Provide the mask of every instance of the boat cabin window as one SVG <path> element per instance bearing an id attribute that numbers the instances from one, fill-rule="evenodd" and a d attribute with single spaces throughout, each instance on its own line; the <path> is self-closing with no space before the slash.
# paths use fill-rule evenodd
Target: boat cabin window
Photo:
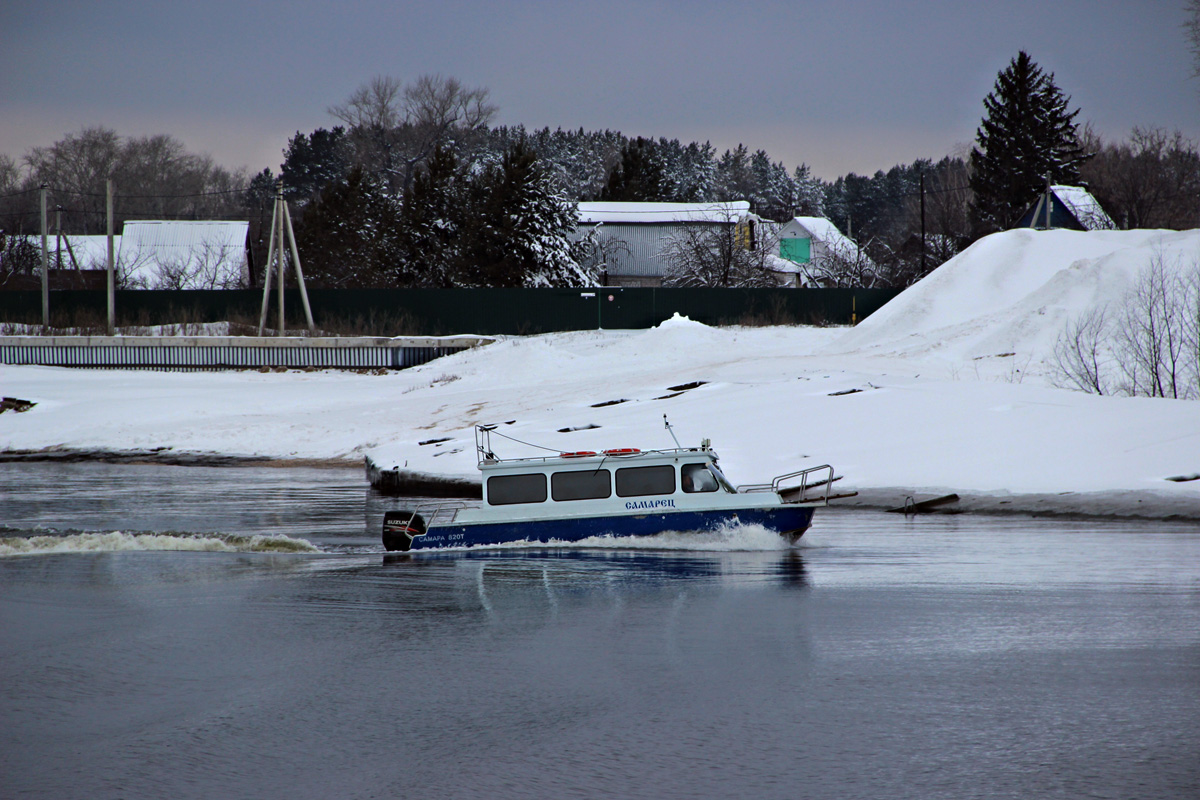
<path id="1" fill-rule="evenodd" d="M 556 472 L 551 475 L 551 494 L 554 501 L 564 501 L 609 498 L 612 492 L 610 471 L 606 469 L 594 470 Z"/>
<path id="2" fill-rule="evenodd" d="M 497 505 L 544 502 L 547 498 L 546 476 L 542 473 L 493 476 L 487 480 L 487 495 L 489 505 Z"/>
<path id="3" fill-rule="evenodd" d="M 685 493 L 717 492 L 719 488 L 718 480 L 708 468 L 707 464 L 701 463 L 686 464 L 681 467 L 681 486 Z"/>
<path id="4" fill-rule="evenodd" d="M 620 468 L 616 472 L 616 489 L 618 496 L 625 497 L 671 494 L 675 492 L 675 468 L 671 465 Z"/>

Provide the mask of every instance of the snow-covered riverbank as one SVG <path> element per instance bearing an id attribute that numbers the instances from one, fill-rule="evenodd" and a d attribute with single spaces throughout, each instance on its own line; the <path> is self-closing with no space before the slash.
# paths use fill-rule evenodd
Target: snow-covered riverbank
<path id="1" fill-rule="evenodd" d="M 980 243 L 856 328 L 712 328 L 678 318 L 649 331 L 589 331 L 507 339 L 413 369 L 374 376 L 339 372 L 153 373 L 0 366 L 0 393 L 37 403 L 25 412 L 0 414 L 0 451 L 72 450 L 149 451 L 355 462 L 367 457 L 380 466 L 463 479 L 475 476 L 474 424 L 500 423 L 499 434 L 555 450 L 672 446 L 662 415 L 667 414 L 684 445 L 710 437 L 733 481 L 753 483 L 802 467 L 831 462 L 844 477 L 838 486 L 879 504 L 957 492 L 966 509 L 1066 511 L 1200 517 L 1200 480 L 1179 481 L 1200 474 L 1200 404 L 1185 401 L 1088 395 L 1054 387 L 1051 366 L 1054 337 L 1071 315 L 1124 289 L 1150 252 L 1200 252 L 1200 233 L 1140 232 L 1095 234 L 1012 232 Z M 494 442 L 502 456 L 536 455 L 534 447 L 501 439 Z"/>

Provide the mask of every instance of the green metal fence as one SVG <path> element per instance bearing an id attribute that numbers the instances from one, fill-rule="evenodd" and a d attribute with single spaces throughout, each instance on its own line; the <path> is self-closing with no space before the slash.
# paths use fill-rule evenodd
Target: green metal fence
<path id="1" fill-rule="evenodd" d="M 316 324 L 324 330 L 347 335 L 525 334 L 598 328 L 635 329 L 651 327 L 677 313 L 706 324 L 849 324 L 863 319 L 899 293 L 892 289 L 721 289 L 595 288 L 585 289 L 310 289 L 309 294 Z M 229 321 L 248 327 L 256 327 L 262 299 L 261 289 L 213 291 L 118 291 L 116 297 L 118 326 Z M 50 292 L 51 322 L 54 327 L 103 328 L 106 318 L 106 301 L 102 291 L 65 290 Z M 0 291 L 0 322 L 39 324 L 41 320 L 41 292 Z M 289 329 L 303 328 L 303 313 L 298 292 L 292 288 L 285 293 Z M 272 297 L 268 326 L 275 326 L 275 301 Z"/>

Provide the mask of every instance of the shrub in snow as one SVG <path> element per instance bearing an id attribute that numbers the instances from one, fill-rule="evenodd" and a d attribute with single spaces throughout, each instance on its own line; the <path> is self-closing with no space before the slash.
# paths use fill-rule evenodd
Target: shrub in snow
<path id="1" fill-rule="evenodd" d="M 1169 264 L 1161 253 L 1155 255 L 1116 308 L 1092 308 L 1069 323 L 1059 335 L 1054 352 L 1059 385 L 1098 394 L 1115 394 L 1183 399 L 1200 399 L 1200 259 L 1185 267 L 1179 260 Z"/>

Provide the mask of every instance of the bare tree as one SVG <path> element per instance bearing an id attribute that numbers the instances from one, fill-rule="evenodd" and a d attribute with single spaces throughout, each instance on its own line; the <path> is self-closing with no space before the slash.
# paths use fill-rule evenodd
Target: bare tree
<path id="1" fill-rule="evenodd" d="M 807 284 L 829 288 L 873 288 L 880 284 L 881 278 L 878 266 L 869 256 L 865 247 L 848 240 L 840 242 L 835 241 L 826 244 L 826 251 L 821 255 L 814 257 L 805 267 L 803 275 Z"/>
<path id="2" fill-rule="evenodd" d="M 10 193 L 16 191 L 18 187 L 20 179 L 20 171 L 16 163 L 10 156 L 0 153 L 0 193 Z"/>
<path id="3" fill-rule="evenodd" d="M 668 239 L 660 254 L 669 262 L 663 285 L 679 287 L 765 288 L 779 286 L 779 277 L 771 268 L 773 255 L 778 249 L 778 241 L 770 226 L 763 225 L 751 218 L 740 220 L 729 214 L 725 221 L 717 224 L 698 223 L 682 226 L 679 231 Z"/>
<path id="4" fill-rule="evenodd" d="M 1185 292 L 1182 299 L 1183 311 L 1183 327 L 1185 360 L 1189 363 L 1190 390 L 1193 397 L 1200 397 L 1200 257 L 1192 261 L 1190 269 L 1184 277 L 1183 284 Z"/>
<path id="5" fill-rule="evenodd" d="M 489 91 L 482 87 L 468 88 L 455 78 L 436 75 L 422 75 L 405 87 L 399 79 L 389 76 L 377 76 L 354 92 L 346 102 L 329 108 L 329 113 L 347 124 L 359 163 L 369 172 L 386 176 L 391 190 L 410 188 L 417 171 L 439 147 L 451 144 L 455 139 L 482 133 L 497 113 L 497 108 L 488 101 Z"/>
<path id="6" fill-rule="evenodd" d="M 345 102 L 328 108 L 328 113 L 346 124 L 348 128 L 369 130 L 375 128 L 390 130 L 401 124 L 403 111 L 401 101 L 404 86 L 399 79 L 391 76 L 377 75 L 367 83 L 355 90 Z"/>
<path id="7" fill-rule="evenodd" d="M 1097 155 L 1081 168 L 1081 174 L 1100 203 L 1121 226 L 1129 228 L 1158 228 L 1185 229 L 1200 224 L 1200 208 L 1195 200 L 1200 191 L 1200 149 L 1179 131 L 1169 132 L 1161 128 L 1134 128 L 1128 142 L 1106 144 L 1089 126 L 1082 135 L 1085 149 Z"/>
<path id="8" fill-rule="evenodd" d="M 0 287 L 14 285 L 20 281 L 23 276 L 33 276 L 37 274 L 41 262 L 40 249 L 35 244 L 32 237 L 18 234 L 7 234 L 0 230 Z"/>
<path id="9" fill-rule="evenodd" d="M 1193 56 L 1194 71 L 1192 76 L 1200 78 L 1200 0 L 1189 0 L 1185 9 L 1186 17 L 1184 24 L 1185 33 Z"/>
<path id="10" fill-rule="evenodd" d="M 405 121 L 416 126 L 429 126 L 435 130 L 445 132 L 455 127 L 467 130 L 473 130 L 488 124 L 498 109 L 488 102 L 489 92 L 486 88 L 466 88 L 456 78 L 437 75 L 422 75 L 404 89 L 405 107 Z"/>
<path id="11" fill-rule="evenodd" d="M 1154 255 L 1127 298 L 1117 336 L 1122 357 L 1118 362 L 1126 380 L 1126 391 L 1132 395 L 1179 398 L 1187 395 L 1184 373 L 1185 339 L 1183 309 L 1178 301 L 1184 294 L 1185 288 L 1178 272 L 1167 268 L 1160 251 Z"/>
<path id="12" fill-rule="evenodd" d="M 628 242 L 618 237 L 606 235 L 603 225 L 598 225 L 572 244 L 572 255 L 576 262 L 590 274 L 596 275 L 601 285 L 605 285 L 611 266 L 622 258 L 631 255 L 632 251 Z"/>
<path id="13" fill-rule="evenodd" d="M 456 78 L 437 75 L 422 75 L 404 90 L 405 118 L 399 137 L 402 148 L 402 184 L 405 190 L 409 188 L 419 166 L 425 163 L 438 147 L 448 145 L 456 138 L 470 137 L 484 131 L 499 109 L 488 102 L 489 92 L 485 87 L 469 88 L 462 85 Z"/>
<path id="14" fill-rule="evenodd" d="M 50 147 L 34 147 L 26 154 L 25 159 L 32 185 L 44 183 L 61 192 L 69 210 L 63 221 L 74 230 L 98 233 L 103 231 L 105 204 L 105 181 L 115 173 L 121 157 L 121 140 L 115 131 L 101 127 L 83 128 L 78 134 L 69 134 Z"/>
<path id="15" fill-rule="evenodd" d="M 228 171 L 214 164 L 211 157 L 189 153 L 181 141 L 167 135 L 123 139 L 113 130 L 95 126 L 67 136 L 52 146 L 33 148 L 24 158 L 28 168 L 27 189 L 45 182 L 50 188 L 52 201 L 64 205 L 63 228 L 76 233 L 102 233 L 105 227 L 106 179 L 114 178 L 117 190 L 114 212 L 118 224 L 129 218 L 219 218 L 240 214 L 247 178 L 243 171 Z"/>
<path id="16" fill-rule="evenodd" d="M 1073 388 L 1100 395 L 1111 393 L 1107 385 L 1107 378 L 1112 357 L 1107 344 L 1110 336 L 1109 326 L 1105 307 L 1088 310 L 1078 318 L 1068 323 L 1057 339 L 1054 352 L 1056 377 L 1056 383 L 1065 388 Z"/>
<path id="17" fill-rule="evenodd" d="M 1162 252 L 1156 253 L 1124 296 L 1114 316 L 1105 309 L 1092 309 L 1066 325 L 1055 346 L 1055 364 L 1059 385 L 1093 393 L 1190 399 L 1200 398 L 1200 258 L 1185 269 L 1181 262 L 1168 264 Z"/>

